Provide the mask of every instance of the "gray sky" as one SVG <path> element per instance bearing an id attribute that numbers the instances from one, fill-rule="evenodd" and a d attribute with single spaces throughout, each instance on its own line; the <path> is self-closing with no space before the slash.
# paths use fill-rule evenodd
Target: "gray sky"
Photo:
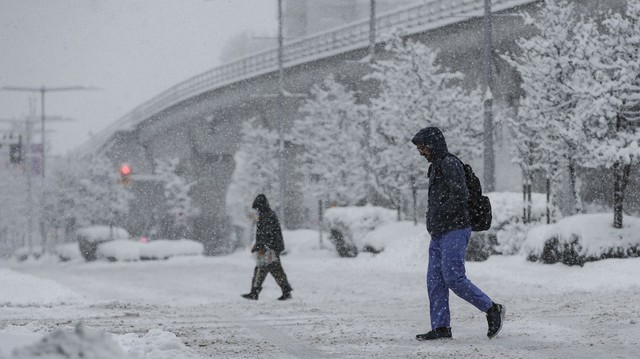
<path id="1" fill-rule="evenodd" d="M 47 92 L 45 103 L 47 115 L 76 118 L 76 122 L 50 122 L 47 127 L 56 131 L 50 134 L 53 154 L 63 154 L 89 139 L 89 133 L 96 133 L 141 103 L 182 80 L 220 65 L 220 54 L 227 40 L 247 31 L 262 36 L 276 35 L 276 0 L 0 0 L 0 86 L 53 87 L 77 85 L 99 87 L 100 91 Z M 14 118 L 29 114 L 29 94 L 0 91 L 0 118 Z M 41 113 L 38 99 L 37 116 Z M 6 128 L 6 124 L 0 124 L 0 128 Z"/>

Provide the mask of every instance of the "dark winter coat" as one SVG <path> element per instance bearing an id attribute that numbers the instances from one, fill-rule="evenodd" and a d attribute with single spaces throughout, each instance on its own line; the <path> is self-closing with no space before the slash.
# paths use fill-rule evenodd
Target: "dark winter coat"
<path id="1" fill-rule="evenodd" d="M 278 253 L 282 252 L 285 248 L 279 221 L 274 211 L 270 207 L 267 199 L 264 194 L 259 194 L 253 202 L 252 208 L 257 210 L 259 213 L 256 234 L 256 242 L 254 247 L 254 251 L 259 251 L 271 249 Z"/>
<path id="2" fill-rule="evenodd" d="M 415 145 L 421 144 L 427 146 L 432 155 L 431 162 L 428 172 L 429 179 L 428 200 L 428 210 L 426 214 L 427 230 L 432 235 L 439 235 L 454 230 L 470 227 L 470 222 L 467 204 L 469 195 L 462 163 L 454 156 L 450 154 L 444 137 L 441 131 L 435 127 L 428 127 L 419 131 L 412 140 Z"/>

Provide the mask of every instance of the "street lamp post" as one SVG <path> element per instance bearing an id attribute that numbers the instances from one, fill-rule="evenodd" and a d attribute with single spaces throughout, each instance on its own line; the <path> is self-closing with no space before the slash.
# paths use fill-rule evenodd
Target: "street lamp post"
<path id="1" fill-rule="evenodd" d="M 60 92 L 65 91 L 88 90 L 92 90 L 92 88 L 81 86 L 55 87 L 48 87 L 42 86 L 38 88 L 36 87 L 26 87 L 10 86 L 6 86 L 1 89 L 7 91 L 35 92 L 39 92 L 41 96 L 41 115 L 42 149 L 42 166 L 41 170 L 43 179 L 45 176 L 45 119 L 46 118 L 45 111 L 45 96 L 46 92 Z"/>

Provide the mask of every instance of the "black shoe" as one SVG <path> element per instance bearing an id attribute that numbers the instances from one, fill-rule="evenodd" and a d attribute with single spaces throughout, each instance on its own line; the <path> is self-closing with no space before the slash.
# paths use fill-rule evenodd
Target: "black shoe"
<path id="1" fill-rule="evenodd" d="M 423 334 L 416 335 L 416 339 L 419 340 L 423 341 L 430 340 L 443 339 L 452 338 L 452 335 L 451 328 L 447 327 L 439 327 L 427 333 Z"/>
<path id="2" fill-rule="evenodd" d="M 242 294 L 241 296 L 246 299 L 253 300 L 258 300 L 258 293 L 254 292 L 251 292 L 247 294 Z"/>
<path id="3" fill-rule="evenodd" d="M 486 313 L 487 313 L 488 330 L 487 335 L 490 339 L 491 338 L 495 337 L 501 330 L 506 310 L 504 306 L 500 304 L 494 303 L 489 309 Z"/>
<path id="4" fill-rule="evenodd" d="M 291 292 L 283 292 L 282 296 L 277 299 L 281 301 L 292 299 L 292 297 Z"/>

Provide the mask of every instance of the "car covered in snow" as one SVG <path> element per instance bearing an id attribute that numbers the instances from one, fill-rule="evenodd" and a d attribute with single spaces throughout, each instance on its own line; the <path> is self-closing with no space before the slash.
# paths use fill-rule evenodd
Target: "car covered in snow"
<path id="1" fill-rule="evenodd" d="M 81 228 L 76 231 L 76 237 L 82 257 L 87 261 L 93 261 L 97 259 L 97 249 L 100 244 L 114 240 L 129 239 L 130 237 L 129 233 L 123 228 L 105 225 L 96 225 Z"/>

